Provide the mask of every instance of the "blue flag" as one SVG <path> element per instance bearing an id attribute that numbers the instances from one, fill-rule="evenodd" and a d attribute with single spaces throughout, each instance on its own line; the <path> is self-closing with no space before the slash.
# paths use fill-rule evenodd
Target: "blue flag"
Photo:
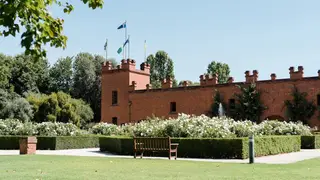
<path id="1" fill-rule="evenodd" d="M 127 43 L 129 43 L 129 39 L 127 39 L 124 44 L 123 47 L 126 46 Z"/>
<path id="2" fill-rule="evenodd" d="M 126 28 L 126 22 L 124 22 L 124 23 L 120 25 L 117 29 L 118 29 Z"/>

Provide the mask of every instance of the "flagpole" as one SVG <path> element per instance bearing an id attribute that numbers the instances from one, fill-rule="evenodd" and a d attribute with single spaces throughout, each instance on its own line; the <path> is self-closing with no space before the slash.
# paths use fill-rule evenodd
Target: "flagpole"
<path id="1" fill-rule="evenodd" d="M 144 46 L 144 60 L 146 63 L 146 41 L 145 39 Z"/>
<path id="2" fill-rule="evenodd" d="M 130 59 L 130 35 L 128 35 L 128 59 Z"/>
<path id="3" fill-rule="evenodd" d="M 125 38 L 124 43 L 127 39 L 127 21 L 125 21 Z M 127 49 L 128 48 L 124 47 L 124 59 L 126 59 L 126 55 L 125 57 L 126 54 L 126 51 Z"/>
<path id="4" fill-rule="evenodd" d="M 108 61 L 108 57 L 107 59 L 108 55 L 108 39 L 106 39 L 106 61 Z"/>

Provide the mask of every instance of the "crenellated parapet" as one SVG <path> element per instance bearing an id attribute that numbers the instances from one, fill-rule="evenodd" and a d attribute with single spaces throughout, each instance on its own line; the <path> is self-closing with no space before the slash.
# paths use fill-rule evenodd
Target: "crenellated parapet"
<path id="1" fill-rule="evenodd" d="M 129 87 L 129 91 L 133 91 L 136 90 L 137 85 L 136 81 L 132 81 L 130 86 Z"/>
<path id="2" fill-rule="evenodd" d="M 250 71 L 245 71 L 245 83 L 253 83 L 258 81 L 258 72 L 257 70 L 253 70 L 252 73 L 253 73 L 251 76 Z"/>
<path id="3" fill-rule="evenodd" d="M 172 88 L 173 80 L 171 77 L 168 77 L 162 81 L 161 84 L 161 88 L 164 89 Z"/>
<path id="4" fill-rule="evenodd" d="M 298 72 L 297 70 L 296 72 L 294 67 L 290 67 L 289 69 L 290 79 L 293 80 L 298 80 L 303 79 L 304 70 L 303 66 L 298 66 Z"/>
<path id="5" fill-rule="evenodd" d="M 140 73 L 148 75 L 150 75 L 150 66 L 149 64 L 145 62 L 141 63 L 140 67 L 140 71 L 139 69 L 136 69 L 136 61 L 132 59 L 126 59 L 128 60 L 123 59 L 122 61 L 121 59 L 121 64 L 116 67 L 117 68 L 112 68 L 112 65 L 110 61 L 106 61 L 103 65 L 102 68 L 102 72 L 105 73 L 113 73 L 127 71 L 133 72 Z"/>
<path id="6" fill-rule="evenodd" d="M 210 75 L 211 74 L 207 74 L 205 75 L 200 75 L 200 86 L 207 86 L 214 85 L 218 84 L 218 74 Z"/>

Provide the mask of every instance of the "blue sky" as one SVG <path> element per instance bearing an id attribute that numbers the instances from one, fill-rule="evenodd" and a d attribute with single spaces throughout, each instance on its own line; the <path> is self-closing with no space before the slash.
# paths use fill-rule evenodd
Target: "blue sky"
<path id="1" fill-rule="evenodd" d="M 154 53 L 159 50 L 167 51 L 174 62 L 176 79 L 185 80 L 199 81 L 199 75 L 204 73 L 209 62 L 213 60 L 219 61 L 229 64 L 232 76 L 238 81 L 244 81 L 244 71 L 257 69 L 259 73 L 259 79 L 270 79 L 270 73 L 276 73 L 278 78 L 287 78 L 289 74 L 288 67 L 303 65 L 305 69 L 305 76 L 316 76 L 320 63 L 320 0 L 267 0 L 263 1 L 251 0 L 200 0 L 196 1 L 180 0 L 106 0 L 103 9 L 92 10 L 78 0 L 73 1 L 76 10 L 70 15 L 64 15 L 59 9 L 53 8 L 52 12 L 54 16 L 61 17 L 65 20 L 64 29 L 65 34 L 69 37 L 66 50 L 48 48 L 48 59 L 52 65 L 59 57 L 72 56 L 80 52 L 89 52 L 95 54 L 105 55 L 103 47 L 105 40 L 109 38 L 109 56 L 119 60 L 123 57 L 117 54 L 117 50 L 124 41 L 124 32 L 116 28 L 127 19 L 131 43 L 131 56 L 140 64 L 144 57 L 144 40 L 147 40 L 147 54 Z M 11 55 L 22 52 L 19 38 L 0 38 L 0 52 Z"/>

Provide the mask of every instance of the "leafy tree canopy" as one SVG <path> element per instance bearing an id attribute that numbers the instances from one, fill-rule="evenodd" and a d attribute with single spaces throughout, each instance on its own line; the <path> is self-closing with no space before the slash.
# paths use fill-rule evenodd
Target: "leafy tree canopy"
<path id="1" fill-rule="evenodd" d="M 309 95 L 305 92 L 300 92 L 296 86 L 294 86 L 291 94 L 293 98 L 292 100 L 287 100 L 285 101 L 285 105 L 287 109 L 286 114 L 290 121 L 294 121 L 295 122 L 300 121 L 304 123 L 304 124 L 308 124 L 308 120 L 313 116 L 316 110 L 316 106 L 315 106 L 313 101 L 308 101 L 307 96 Z"/>
<path id="2" fill-rule="evenodd" d="M 212 75 L 214 74 L 218 74 L 218 80 L 219 84 L 226 83 L 229 77 L 230 73 L 230 69 L 228 65 L 224 63 L 213 61 L 208 65 L 207 72 L 207 73 Z"/>
<path id="3" fill-rule="evenodd" d="M 236 101 L 235 107 L 234 111 L 233 108 L 230 113 L 230 116 L 238 120 L 250 120 L 254 122 L 259 122 L 261 116 L 263 112 L 267 107 L 263 105 L 263 103 L 261 100 L 261 93 L 257 90 L 256 86 L 257 85 L 253 83 L 249 85 L 237 86 L 240 88 L 241 92 L 242 93 L 236 94 L 235 93 Z"/>
<path id="4" fill-rule="evenodd" d="M 34 57 L 45 57 L 47 52 L 43 49 L 43 45 L 50 44 L 51 47 L 60 47 L 65 48 L 66 46 L 67 37 L 63 33 L 63 26 L 64 20 L 59 18 L 55 18 L 49 13 L 48 7 L 55 5 L 57 5 L 63 9 L 63 12 L 68 14 L 72 12 L 74 8 L 73 5 L 68 2 L 61 1 L 57 0 L 22 0 L 18 1 L 10 0 L 2 0 L 0 3 L 0 29 L 1 27 L 0 35 L 5 37 L 10 36 L 14 37 L 23 30 L 21 37 L 21 46 L 25 48 L 25 52 L 27 55 L 31 54 L 36 56 Z M 81 0 L 84 4 L 88 4 L 91 9 L 102 8 L 103 4 L 103 0 Z"/>
<path id="5" fill-rule="evenodd" d="M 172 60 L 169 56 L 165 51 L 159 51 L 154 55 L 149 55 L 146 60 L 149 65 L 150 63 L 150 81 L 152 85 L 153 88 L 161 88 L 161 81 L 162 81 L 168 77 L 172 78 L 173 80 L 173 87 L 179 86 L 178 85 L 174 75 L 174 65 Z"/>

